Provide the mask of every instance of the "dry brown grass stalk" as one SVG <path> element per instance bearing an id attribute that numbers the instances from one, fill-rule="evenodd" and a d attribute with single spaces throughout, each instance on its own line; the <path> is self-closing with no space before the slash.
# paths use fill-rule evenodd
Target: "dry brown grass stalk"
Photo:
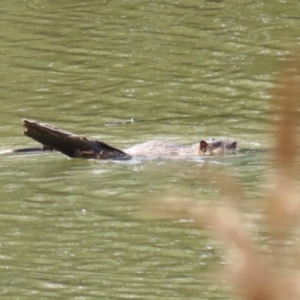
<path id="1" fill-rule="evenodd" d="M 271 187 L 267 193 L 266 198 L 269 205 L 268 218 L 270 230 L 275 238 L 285 238 L 289 231 L 288 229 L 299 215 L 300 206 L 296 180 L 298 168 L 298 149 L 299 128 L 298 124 L 299 120 L 300 86 L 300 64 L 298 59 L 292 59 L 285 67 L 279 77 L 276 90 L 273 98 L 275 103 L 271 103 L 273 109 L 273 113 L 275 121 L 273 125 L 273 138 L 275 142 L 273 161 L 273 173 L 270 177 L 269 182 Z"/>
<path id="2" fill-rule="evenodd" d="M 198 226 L 205 226 L 223 240 L 230 250 L 235 253 L 234 259 L 230 265 L 229 272 L 232 283 L 241 298 L 248 300 L 300 299 L 300 291 L 298 284 L 300 277 L 300 272 L 295 268 L 287 268 L 287 258 L 293 265 L 298 266 L 298 260 L 299 256 L 298 245 L 290 252 L 285 251 L 287 239 L 300 214 L 300 200 L 297 185 L 298 134 L 299 130 L 298 126 L 300 101 L 300 61 L 294 57 L 287 64 L 280 74 L 275 93 L 271 105 L 273 109 L 272 114 L 276 122 L 272 123 L 275 146 L 272 159 L 273 171 L 268 180 L 269 187 L 264 196 L 266 205 L 265 216 L 266 231 L 270 233 L 270 240 L 277 246 L 271 247 L 268 254 L 264 253 L 251 237 L 251 233 L 246 230 L 240 215 L 237 204 L 244 199 L 243 192 L 237 186 L 234 179 L 226 174 L 210 170 L 204 173 L 202 168 L 201 172 L 207 181 L 215 181 L 217 187 L 220 191 L 226 205 L 219 207 L 212 207 L 208 205 L 201 205 L 196 201 L 182 201 L 176 197 L 160 202 L 160 205 L 155 205 L 157 212 L 164 216 L 172 217 L 187 217 L 194 220 L 194 224 Z M 287 252 L 293 257 L 285 257 Z M 223 175 L 216 178 L 216 174 Z"/>

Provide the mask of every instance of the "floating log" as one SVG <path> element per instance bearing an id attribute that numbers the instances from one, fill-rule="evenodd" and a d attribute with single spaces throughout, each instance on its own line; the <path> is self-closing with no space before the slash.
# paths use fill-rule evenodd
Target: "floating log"
<path id="1" fill-rule="evenodd" d="M 64 131 L 48 124 L 38 122 L 33 120 L 23 119 L 23 125 L 26 129 L 23 134 L 42 144 L 46 149 L 58 151 L 70 157 L 77 158 L 111 159 L 120 160 L 127 160 L 131 158 L 128 154 L 101 141 L 94 140 L 94 141 L 88 139 L 84 136 L 80 136 L 69 132 Z"/>

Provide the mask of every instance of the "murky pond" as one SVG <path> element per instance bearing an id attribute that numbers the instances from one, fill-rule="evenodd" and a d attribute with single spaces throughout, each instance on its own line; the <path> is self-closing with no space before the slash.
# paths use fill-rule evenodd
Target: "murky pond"
<path id="1" fill-rule="evenodd" d="M 50 123 L 69 131 L 102 140 L 121 149 L 149 139 L 163 139 L 192 144 L 207 137 L 228 137 L 236 139 L 240 147 L 257 149 L 270 147 L 267 123 L 270 93 L 278 66 L 278 62 L 284 59 L 288 49 L 299 43 L 300 1 L 186 1 L 97 1 L 49 1 L 45 0 L 11 1 L 6 0 L 1 3 L 1 39 L 0 43 L 1 107 L 0 150 L 36 144 L 22 135 L 21 119 L 28 118 Z M 0 269 L 0 293 L 3 297 L 37 299 L 57 298 L 88 299 L 211 299 L 227 298 L 225 293 L 207 277 L 207 271 L 219 264 L 221 254 L 204 231 L 183 227 L 176 223 L 145 219 L 141 210 L 145 204 L 173 193 L 198 197 L 217 195 L 214 189 L 189 178 L 184 172 L 200 173 L 203 165 L 225 165 L 235 172 L 250 198 L 260 194 L 259 185 L 267 168 L 266 154 L 192 161 L 188 160 L 140 159 L 124 162 L 69 159 L 59 153 L 1 156 Z M 143 122 L 105 127 L 106 122 L 127 120 L 133 117 Z"/>

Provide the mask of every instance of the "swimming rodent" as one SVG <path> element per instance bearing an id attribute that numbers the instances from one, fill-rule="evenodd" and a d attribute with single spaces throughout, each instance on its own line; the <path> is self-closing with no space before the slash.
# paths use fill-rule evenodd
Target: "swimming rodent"
<path id="1" fill-rule="evenodd" d="M 124 150 L 124 152 L 132 156 L 196 156 L 214 156 L 234 154 L 237 149 L 237 142 L 235 141 L 210 139 L 206 141 L 202 140 L 198 143 L 191 145 L 184 145 L 172 142 L 154 140 L 139 144 Z"/>
<path id="2" fill-rule="evenodd" d="M 149 141 L 135 145 L 123 151 L 131 156 L 215 156 L 228 155 L 233 154 L 237 152 L 237 142 L 228 140 L 220 140 L 210 139 L 206 141 L 202 140 L 199 142 L 190 146 L 172 142 L 155 140 Z M 48 147 L 42 146 L 44 147 L 21 148 L 17 149 L 13 149 L 1 152 L 0 154 L 21 153 L 37 152 L 42 151 L 53 150 Z"/>

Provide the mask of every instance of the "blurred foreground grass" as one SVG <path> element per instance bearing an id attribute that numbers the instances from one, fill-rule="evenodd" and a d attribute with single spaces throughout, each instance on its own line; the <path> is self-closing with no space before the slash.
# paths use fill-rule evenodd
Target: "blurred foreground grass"
<path id="1" fill-rule="evenodd" d="M 194 226 L 206 227 L 208 231 L 219 237 L 228 248 L 230 254 L 234 254 L 226 273 L 226 283 L 229 283 L 241 299 L 253 300 L 294 299 L 300 299 L 300 276 L 299 267 L 300 249 L 298 243 L 288 243 L 291 234 L 299 235 L 300 200 L 298 174 L 298 152 L 300 97 L 300 63 L 299 58 L 291 57 L 287 61 L 279 74 L 270 104 L 271 110 L 271 124 L 274 146 L 271 156 L 272 167 L 263 186 L 263 208 L 258 208 L 263 213 L 261 226 L 272 242 L 268 246 L 268 251 L 263 251 L 261 245 L 256 243 L 254 234 L 247 229 L 239 211 L 239 204 L 245 197 L 242 190 L 236 184 L 232 173 L 225 170 L 216 169 L 211 164 L 203 176 L 203 170 L 194 176 L 208 181 L 212 178 L 220 192 L 222 199 L 226 204 L 218 207 L 200 204 L 196 200 L 184 201 L 175 195 L 167 198 L 161 199 L 150 207 L 156 217 L 170 218 L 186 217 L 192 219 Z"/>

